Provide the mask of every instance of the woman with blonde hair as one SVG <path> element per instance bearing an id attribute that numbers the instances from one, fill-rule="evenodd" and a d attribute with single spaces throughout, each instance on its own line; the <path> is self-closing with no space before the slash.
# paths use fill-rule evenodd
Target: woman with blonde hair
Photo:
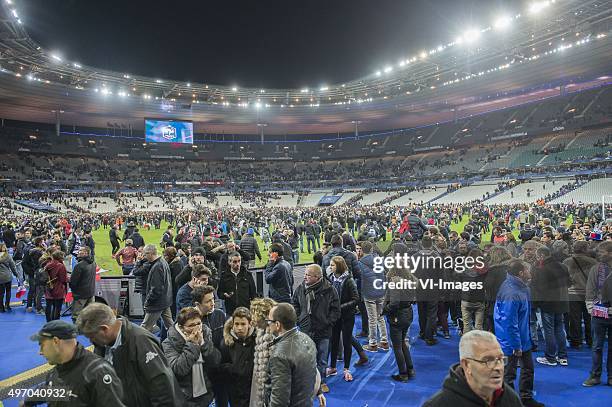
<path id="1" fill-rule="evenodd" d="M 273 300 L 269 298 L 256 298 L 251 301 L 250 309 L 252 325 L 256 328 L 256 335 L 254 359 L 253 379 L 252 380 L 250 398 L 250 407 L 259 407 L 263 405 L 264 386 L 268 378 L 268 363 L 271 351 L 270 345 L 275 337 L 268 331 L 266 319 L 267 319 L 270 311 L 277 303 Z"/>

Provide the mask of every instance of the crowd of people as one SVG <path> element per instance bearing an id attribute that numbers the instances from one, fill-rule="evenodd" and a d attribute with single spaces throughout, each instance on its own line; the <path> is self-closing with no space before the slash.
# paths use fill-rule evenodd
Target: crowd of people
<path id="1" fill-rule="evenodd" d="M 247 406 L 311 406 L 316 398 L 322 406 L 330 389 L 326 378 L 339 374 L 348 383 L 369 368 L 369 354 L 392 351 L 398 371 L 389 379 L 404 384 L 415 378 L 419 367 L 412 358 L 407 332 L 417 317 L 421 341 L 432 348 L 451 337 L 453 325 L 461 336 L 459 364 L 452 366 L 442 390 L 425 403 L 429 406 L 475 405 L 542 406 L 534 397 L 534 352 L 543 350 L 535 364 L 564 367 L 571 364 L 571 348 L 590 347 L 593 355 L 591 372 L 585 372 L 584 387 L 601 384 L 605 337 L 611 338 L 612 262 L 612 224 L 596 205 L 431 205 L 409 207 L 372 206 L 368 207 L 221 209 L 185 211 L 62 216 L 16 217 L 2 223 L 0 251 L 1 312 L 10 312 L 11 283 L 14 279 L 27 288 L 26 311 L 45 313 L 47 322 L 33 339 L 40 342 L 41 352 L 54 367 L 45 383 L 61 381 L 69 385 L 84 405 L 104 403 L 117 406 L 184 405 Z M 104 304 L 94 302 L 96 278 L 96 255 L 92 229 L 108 228 L 113 255 L 125 275 L 135 275 L 146 315 L 138 326 Z M 268 295 L 257 288 L 251 270 L 262 257 L 259 241 L 269 255 L 263 273 Z M 160 227 L 163 221 L 169 223 L 160 242 L 145 242 L 138 227 Z M 77 331 L 95 344 L 95 356 L 86 352 L 77 340 Z M 72 324 L 59 319 L 65 302 L 71 302 Z M 296 264 L 305 264 L 304 281 L 294 281 Z M 418 261 L 412 266 L 386 260 L 409 257 Z M 467 258 L 482 260 L 462 268 L 446 264 L 464 264 Z M 451 230 L 450 226 L 466 222 L 462 230 Z M 608 367 L 612 365 L 612 347 L 608 346 Z M 612 385 L 612 371 L 608 368 L 607 384 Z M 519 386 L 514 390 L 518 368 L 520 372 Z M 440 281 L 440 286 L 428 285 L 427 280 Z M 353 351 L 359 356 L 351 367 Z M 439 259 L 432 267 L 427 259 Z"/>

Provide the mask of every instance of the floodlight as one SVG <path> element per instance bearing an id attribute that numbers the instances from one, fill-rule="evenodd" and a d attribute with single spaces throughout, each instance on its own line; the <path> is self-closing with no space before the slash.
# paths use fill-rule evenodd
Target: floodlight
<path id="1" fill-rule="evenodd" d="M 529 7 L 529 12 L 533 14 L 537 14 L 538 13 L 549 6 L 550 5 L 550 1 L 537 1 L 539 2 L 532 3 Z"/>
<path id="2" fill-rule="evenodd" d="M 81 68 L 82 67 L 81 65 L 77 63 L 73 63 L 73 67 L 77 68 Z"/>
<path id="3" fill-rule="evenodd" d="M 471 43 L 477 40 L 480 36 L 480 30 L 474 29 L 469 29 L 464 33 L 463 38 L 465 42 L 470 43 Z"/>
<path id="4" fill-rule="evenodd" d="M 261 106 L 261 104 L 262 103 L 259 102 L 255 103 L 255 107 L 258 108 L 262 107 Z"/>
<path id="5" fill-rule="evenodd" d="M 388 66 L 384 68 L 384 72 L 387 73 L 391 72 L 394 69 L 390 66 Z"/>
<path id="6" fill-rule="evenodd" d="M 422 51 L 420 54 L 420 56 L 423 60 L 424 59 L 427 57 L 427 53 L 426 51 Z"/>
<path id="7" fill-rule="evenodd" d="M 15 18 L 18 18 L 18 15 L 16 10 L 14 9 L 12 9 L 11 12 Z"/>
<path id="8" fill-rule="evenodd" d="M 303 93 L 308 93 L 308 88 L 304 88 L 303 90 L 302 88 L 300 92 Z"/>
<path id="9" fill-rule="evenodd" d="M 59 55 L 55 54 L 50 54 L 51 58 L 59 62 L 63 61 L 62 60 L 62 59 Z"/>
<path id="10" fill-rule="evenodd" d="M 497 30 L 502 30 L 508 28 L 511 23 L 511 18 L 507 16 L 502 16 L 495 20 L 494 24 L 494 28 Z"/>
<path id="11" fill-rule="evenodd" d="M 330 89 L 326 86 L 322 86 L 320 89 L 320 91 L 326 91 Z"/>
<path id="12" fill-rule="evenodd" d="M 237 90 L 237 87 L 233 87 L 232 90 L 234 92 L 238 91 Z"/>
<path id="13" fill-rule="evenodd" d="M 378 71 L 374 74 L 376 74 L 376 76 L 381 76 L 381 71 Z"/>

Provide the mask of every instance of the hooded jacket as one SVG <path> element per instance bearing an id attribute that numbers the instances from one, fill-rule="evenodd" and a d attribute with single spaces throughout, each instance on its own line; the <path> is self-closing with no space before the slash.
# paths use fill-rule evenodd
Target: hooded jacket
<path id="1" fill-rule="evenodd" d="M 441 390 L 423 404 L 423 407 L 489 407 L 489 405 L 470 388 L 465 377 L 465 373 L 458 363 L 451 367 L 448 375 L 445 379 Z M 519 397 L 513 389 L 503 382 L 503 387 L 497 391 L 492 406 L 497 407 L 522 407 L 522 403 Z"/>
<path id="2" fill-rule="evenodd" d="M 226 380 L 230 401 L 231 407 L 249 407 L 250 393 L 253 375 L 254 365 L 254 359 L 256 336 L 255 328 L 251 326 L 246 338 L 242 339 L 238 338 L 233 331 L 233 320 L 231 318 L 226 321 L 224 328 L 224 339 L 221 345 L 221 363 L 219 370 Z"/>
<path id="3" fill-rule="evenodd" d="M 161 256 L 151 263 L 151 267 L 148 275 L 146 289 L 146 294 L 144 306 L 146 312 L 154 312 L 161 311 L 171 306 L 173 301 L 172 291 L 173 287 L 171 279 L 171 275 L 168 263 Z"/>
<path id="4" fill-rule="evenodd" d="M 279 257 L 274 263 L 268 263 L 264 272 L 265 280 L 269 285 L 269 297 L 280 303 L 283 302 L 290 303 L 293 290 L 293 283 L 294 283 L 291 265 L 285 260 Z"/>
<path id="5" fill-rule="evenodd" d="M 11 257 L 7 252 L 2 252 L 0 256 L 0 284 L 8 283 L 12 281 L 13 274 L 18 279 L 18 275 L 16 269 L 15 263 Z"/>
<path id="6" fill-rule="evenodd" d="M 95 296 L 95 291 L 96 263 L 89 257 L 80 259 L 76 266 L 74 268 L 71 275 L 69 284 L 75 300 L 82 299 L 87 299 Z"/>
<path id="7" fill-rule="evenodd" d="M 324 273 L 329 265 L 330 265 L 332 257 L 337 256 L 343 257 L 348 267 L 350 273 L 357 279 L 361 276 L 358 275 L 359 271 L 359 268 L 357 256 L 352 252 L 347 250 L 342 247 L 332 247 L 326 255 L 324 256 L 322 270 L 323 268 Z"/>

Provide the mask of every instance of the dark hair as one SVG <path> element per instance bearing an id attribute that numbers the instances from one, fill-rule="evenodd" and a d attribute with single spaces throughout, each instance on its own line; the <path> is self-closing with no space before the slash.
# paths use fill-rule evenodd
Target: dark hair
<path id="1" fill-rule="evenodd" d="M 330 265 L 332 262 L 336 264 L 336 269 L 335 274 L 340 275 L 344 274 L 348 269 L 346 262 L 342 256 L 333 256 L 330 261 Z"/>
<path id="2" fill-rule="evenodd" d="M 330 239 L 330 244 L 331 242 L 332 247 L 341 247 L 343 242 L 342 236 L 338 234 L 334 234 Z"/>
<path id="3" fill-rule="evenodd" d="M 214 293 L 214 288 L 211 286 L 207 285 L 205 286 L 198 286 L 194 288 L 191 295 L 193 303 L 200 303 L 206 294 Z"/>
<path id="4" fill-rule="evenodd" d="M 464 231 L 465 232 L 461 232 L 460 237 L 465 240 L 470 240 L 470 234 L 468 232 Z"/>
<path id="5" fill-rule="evenodd" d="M 588 243 L 585 241 L 575 241 L 573 245 L 573 250 L 575 254 L 588 254 Z"/>
<path id="6" fill-rule="evenodd" d="M 63 261 L 65 254 L 60 250 L 56 250 L 58 251 L 54 251 L 51 256 L 52 256 L 53 259 L 59 261 Z"/>
<path id="7" fill-rule="evenodd" d="M 427 249 L 432 248 L 433 244 L 433 240 L 428 236 L 423 236 L 422 241 L 421 239 L 421 244 L 424 249 Z"/>
<path id="8" fill-rule="evenodd" d="M 200 319 L 202 318 L 202 315 L 199 310 L 195 307 L 186 307 L 182 309 L 181 309 L 178 315 L 176 320 L 179 326 L 184 326 L 186 322 L 190 320 L 195 318 Z"/>
<path id="9" fill-rule="evenodd" d="M 525 263 L 522 261 L 518 259 L 511 259 L 507 264 L 508 269 L 507 269 L 509 274 L 514 276 L 518 276 L 526 267 Z"/>
<path id="10" fill-rule="evenodd" d="M 191 273 L 191 277 L 194 278 L 198 278 L 202 276 L 202 275 L 206 275 L 210 278 L 212 275 L 211 271 L 205 266 L 202 264 L 197 264 L 192 267 Z"/>
<path id="11" fill-rule="evenodd" d="M 168 262 L 170 262 L 175 259 L 177 255 L 177 251 L 175 247 L 170 246 L 165 248 L 163 254 L 168 260 Z"/>
<path id="12" fill-rule="evenodd" d="M 359 245 L 361 248 L 364 254 L 371 254 L 373 249 L 373 243 L 369 241 L 364 241 L 362 242 L 358 242 L 357 245 Z"/>
<path id="13" fill-rule="evenodd" d="M 269 252 L 272 253 L 276 252 L 275 253 L 279 254 L 279 256 L 282 256 L 284 252 L 283 246 L 281 244 L 277 243 L 272 243 L 274 244 L 270 245 Z"/>
<path id="14" fill-rule="evenodd" d="M 546 246 L 541 246 L 536 250 L 536 254 L 539 256 L 547 258 L 551 256 L 552 254 L 551 250 Z"/>
<path id="15" fill-rule="evenodd" d="M 79 250 L 82 250 L 86 252 L 86 256 L 89 257 L 91 255 L 91 251 L 90 247 L 86 246 L 81 246 Z"/>
<path id="16" fill-rule="evenodd" d="M 38 236 L 33 239 L 33 244 L 36 246 L 41 246 L 44 240 L 45 239 L 41 236 Z"/>
<path id="17" fill-rule="evenodd" d="M 285 330 L 290 330 L 296 326 L 297 318 L 296 312 L 294 308 L 291 304 L 287 303 L 280 303 L 273 308 L 272 315 L 273 319 L 281 324 Z"/>
<path id="18" fill-rule="evenodd" d="M 250 323 L 251 319 L 251 314 L 249 309 L 245 307 L 237 307 L 232 314 L 232 318 L 246 318 Z"/>

